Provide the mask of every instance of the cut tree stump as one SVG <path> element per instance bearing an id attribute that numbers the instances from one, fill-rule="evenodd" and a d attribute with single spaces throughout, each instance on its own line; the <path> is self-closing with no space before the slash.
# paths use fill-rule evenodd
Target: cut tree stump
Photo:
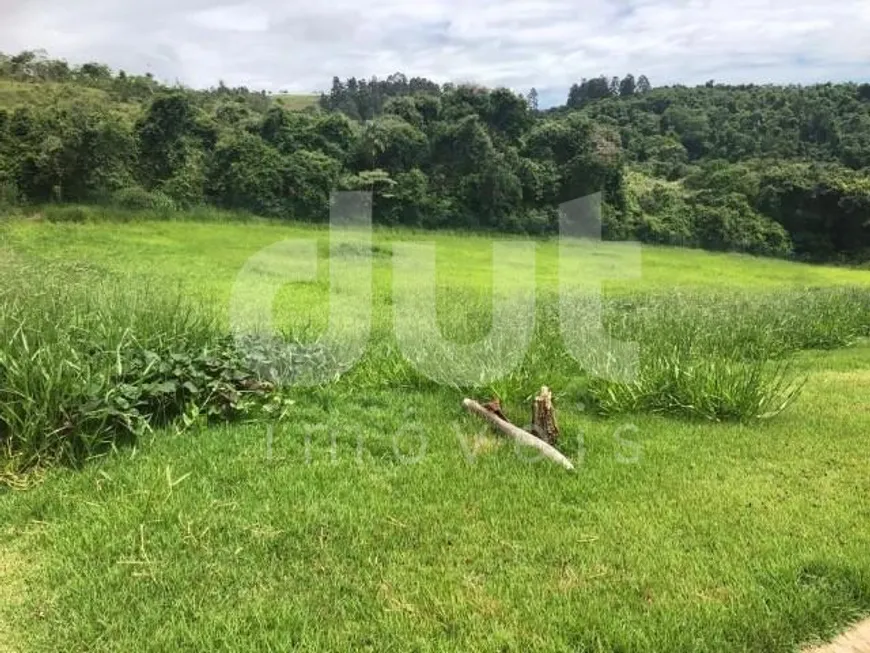
<path id="1" fill-rule="evenodd" d="M 555 445 L 559 437 L 559 431 L 555 417 L 555 412 L 552 400 L 552 394 L 548 387 L 544 386 L 533 402 L 532 421 L 531 432 L 535 435 L 551 445 Z"/>
<path id="2" fill-rule="evenodd" d="M 545 440 L 512 424 L 504 415 L 501 410 L 500 402 L 496 399 L 484 405 L 466 397 L 463 401 L 463 406 L 469 411 L 482 417 L 501 432 L 520 444 L 534 448 L 547 458 L 572 471 L 574 467 L 570 460 Z M 536 432 L 546 434 L 554 443 L 558 435 L 550 391 L 544 387 L 533 405 L 533 418 L 535 422 L 532 427 Z"/>

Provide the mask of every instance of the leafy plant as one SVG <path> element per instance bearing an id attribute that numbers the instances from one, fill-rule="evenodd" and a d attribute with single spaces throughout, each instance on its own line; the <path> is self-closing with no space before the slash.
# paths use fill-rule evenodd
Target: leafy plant
<path id="1" fill-rule="evenodd" d="M 237 340 L 221 332 L 206 309 L 193 306 L 169 293 L 154 293 L 143 287 L 130 288 L 86 271 L 42 270 L 44 283 L 24 286 L 28 266 L 18 266 L 13 270 L 0 270 L 6 283 L 0 290 L 0 451 L 21 470 L 58 460 L 74 464 L 122 442 L 132 441 L 153 427 L 180 422 L 236 419 L 261 410 L 278 415 L 287 407 L 281 397 L 272 397 L 277 385 L 266 377 L 289 378 L 305 366 L 298 355 L 280 358 L 281 347 L 274 342 L 258 343 L 255 339 Z"/>

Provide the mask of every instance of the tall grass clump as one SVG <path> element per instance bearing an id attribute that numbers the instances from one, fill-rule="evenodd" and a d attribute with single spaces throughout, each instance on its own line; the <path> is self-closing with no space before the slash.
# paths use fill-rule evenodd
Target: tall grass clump
<path id="1" fill-rule="evenodd" d="M 870 336 L 870 291 L 865 288 L 844 287 L 840 288 L 817 288 L 800 291 L 779 293 L 768 305 L 763 306 L 782 335 L 785 350 L 833 349 L 851 346 L 859 339 Z"/>
<path id="2" fill-rule="evenodd" d="M 139 286 L 125 285 L 61 269 L 46 270 L 33 266 L 22 266 L 19 262 L 14 269 L 4 269 L 0 297 L 0 441 L 5 457 L 23 468 L 58 459 L 75 460 L 92 454 L 122 431 L 133 434 L 144 426 L 124 400 L 122 382 L 132 351 L 189 349 L 204 344 L 213 336 L 209 317 Z"/>
<path id="3" fill-rule="evenodd" d="M 700 298 L 671 297 L 649 300 L 613 330 L 621 339 L 637 342 L 640 362 L 634 378 L 620 382 L 597 378 L 589 380 L 588 393 L 591 401 L 602 413 L 629 412 L 645 412 L 696 417 L 711 420 L 744 420 L 768 417 L 778 414 L 796 398 L 801 386 L 800 380 L 793 375 L 781 337 L 760 311 L 745 310 L 741 300 L 713 305 Z"/>
<path id="4" fill-rule="evenodd" d="M 635 379 L 619 382 L 596 378 L 590 380 L 586 390 L 591 401 L 602 413 L 647 412 L 683 415 L 713 420 L 745 420 L 771 417 L 781 412 L 797 398 L 803 384 L 790 359 L 799 350 L 845 347 L 870 334 L 870 291 L 846 288 L 842 289 L 813 289 L 772 293 L 660 295 L 609 301 L 603 311 L 613 336 L 638 343 L 640 359 Z"/>
<path id="5" fill-rule="evenodd" d="M 794 362 L 795 352 L 810 349 L 845 347 L 870 334 L 870 293 L 865 289 L 827 288 L 770 292 L 721 292 L 623 295 L 601 298 L 578 295 L 566 311 L 578 324 L 561 325 L 561 299 L 549 293 L 537 298 L 535 332 L 525 352 L 521 351 L 524 343 L 507 328 L 505 333 L 488 335 L 495 322 L 491 293 L 469 291 L 444 293 L 447 299 L 438 305 L 438 338 L 422 326 L 411 350 L 398 344 L 389 329 L 378 329 L 362 361 L 351 373 L 353 387 L 428 388 L 447 385 L 461 391 L 523 402 L 546 384 L 567 399 L 606 416 L 621 413 L 652 413 L 717 421 L 741 421 L 770 418 L 785 410 L 799 395 L 804 384 Z M 592 341 L 574 333 L 596 323 L 596 319 L 614 339 L 637 344 L 638 362 L 633 378 L 613 379 L 589 370 Z M 528 302 L 517 296 L 503 311 L 509 326 L 527 312 Z M 608 352 L 602 350 L 599 369 L 607 369 Z M 452 344 L 442 349 L 438 339 Z M 565 341 L 574 340 L 574 351 Z"/>
<path id="6" fill-rule="evenodd" d="M 92 271 L 76 271 L 73 266 L 46 266 L 17 262 L 0 268 L 0 471 L 15 472 L 58 462 L 76 464 L 119 443 L 131 441 L 153 426 L 172 422 L 236 416 L 263 403 L 273 387 L 262 379 L 248 353 L 220 328 L 214 315 L 205 307 L 189 303 L 181 294 L 151 287 L 146 283 L 106 278 Z"/>

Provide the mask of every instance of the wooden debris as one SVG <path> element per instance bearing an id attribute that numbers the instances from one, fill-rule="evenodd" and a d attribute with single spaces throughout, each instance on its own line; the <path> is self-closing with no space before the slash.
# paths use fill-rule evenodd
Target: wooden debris
<path id="1" fill-rule="evenodd" d="M 501 407 L 500 400 L 496 398 L 491 401 L 487 403 L 483 404 L 483 407 L 489 411 L 505 421 L 509 421 L 507 417 L 503 413 Z"/>
<path id="2" fill-rule="evenodd" d="M 551 445 L 555 445 L 559 437 L 559 431 L 555 416 L 555 412 L 552 400 L 552 394 L 548 387 L 543 386 L 540 392 L 533 402 L 533 408 L 531 432 L 535 435 Z"/>
<path id="3" fill-rule="evenodd" d="M 569 470 L 573 470 L 574 466 L 568 458 L 548 443 L 532 434 L 514 425 L 505 418 L 501 412 L 500 406 L 497 402 L 491 402 L 485 406 L 471 399 L 465 398 L 462 405 L 468 410 L 484 418 L 500 431 L 522 445 L 531 447 L 537 450 L 545 457 Z M 491 409 L 494 403 L 496 410 Z"/>

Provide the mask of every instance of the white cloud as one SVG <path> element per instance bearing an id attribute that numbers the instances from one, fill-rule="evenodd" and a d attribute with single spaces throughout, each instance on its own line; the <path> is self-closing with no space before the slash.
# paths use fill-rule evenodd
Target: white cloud
<path id="1" fill-rule="evenodd" d="M 93 0 L 86 5 L 57 0 L 0 0 L 0 50 L 8 52 L 40 47 L 74 62 L 97 60 L 134 72 L 150 71 L 161 78 L 199 86 L 215 85 L 217 81 L 273 90 L 313 91 L 328 87 L 332 76 L 385 76 L 397 70 L 442 81 L 469 80 L 518 88 L 563 89 L 582 77 L 646 73 L 655 84 L 704 82 L 709 79 L 738 82 L 805 82 L 867 78 L 870 73 L 870 4 L 865 0 L 660 0 L 475 0 L 381 0 L 314 3 L 297 0 L 155 0 L 148 4 L 122 0 Z"/>
<path id="2" fill-rule="evenodd" d="M 269 15 L 260 8 L 254 5 L 238 4 L 240 5 L 217 6 L 189 14 L 188 19 L 192 24 L 209 30 L 218 31 L 265 32 L 269 27 Z"/>

